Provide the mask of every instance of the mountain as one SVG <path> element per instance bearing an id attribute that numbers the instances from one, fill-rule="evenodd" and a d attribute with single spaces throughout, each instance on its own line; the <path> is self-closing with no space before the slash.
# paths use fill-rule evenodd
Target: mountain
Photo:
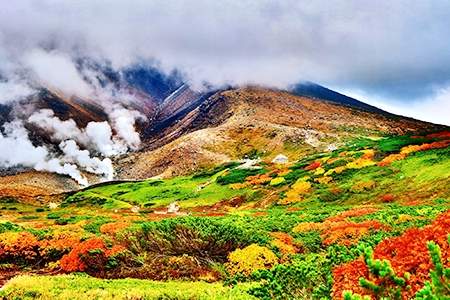
<path id="1" fill-rule="evenodd" d="M 202 103 L 176 122 L 160 128 L 156 134 L 147 140 L 143 150 L 129 155 L 117 161 L 117 176 L 124 179 L 143 178 L 159 175 L 166 177 L 190 173 L 199 169 L 232 160 L 253 156 L 258 156 L 269 161 L 279 153 L 283 153 L 292 158 L 344 145 L 348 140 L 360 137 L 378 138 L 387 135 L 399 135 L 414 132 L 439 130 L 440 126 L 407 118 L 365 111 L 345 105 L 308 97 L 301 97 L 285 91 L 253 87 L 248 87 L 219 91 L 205 99 Z"/>
<path id="2" fill-rule="evenodd" d="M 116 73 L 107 68 L 95 66 L 101 85 L 114 86 L 118 93 L 133 96 L 133 101 L 124 102 L 125 108 L 139 111 L 148 120 L 139 120 L 136 126 L 142 141 L 140 150 L 112 158 L 117 179 L 135 180 L 154 176 L 167 177 L 187 174 L 225 162 L 247 158 L 259 157 L 268 162 L 281 152 L 290 159 L 320 151 L 338 148 L 354 138 L 363 137 L 378 138 L 388 135 L 399 135 L 409 133 L 441 130 L 440 126 L 394 115 L 311 82 L 300 84 L 287 91 L 257 87 L 231 88 L 198 92 L 191 89 L 176 72 L 166 75 L 153 68 L 139 66 Z M 98 122 L 108 120 L 108 112 L 96 100 L 75 96 L 68 97 L 59 91 L 42 86 L 39 93 L 24 101 L 26 109 L 19 111 L 12 106 L 1 106 L 0 121 L 4 122 L 11 119 L 11 114 L 23 114 L 24 118 L 35 109 L 49 108 L 62 120 L 72 119 L 82 129 L 91 121 Z M 71 179 L 62 175 L 44 174 L 41 180 L 49 184 L 40 184 L 38 188 L 27 182 L 23 168 L 1 170 L 1 174 L 11 176 L 0 182 L 0 196 L 14 195 L 14 190 L 31 189 L 30 198 L 56 194 L 73 189 L 75 185 Z M 49 134 L 30 124 L 26 124 L 32 133 L 31 138 L 35 145 L 47 145 L 51 148 L 57 148 Z M 86 173 L 92 183 L 98 182 L 99 177 Z M 32 171 L 33 178 L 38 178 L 40 173 Z M 21 179 L 12 187 L 15 176 Z"/>
<path id="3" fill-rule="evenodd" d="M 301 96 L 310 97 L 316 99 L 327 100 L 335 103 L 352 107 L 371 112 L 383 114 L 387 114 L 389 113 L 376 107 L 347 96 L 312 82 L 303 82 L 297 84 L 290 87 L 289 91 L 296 95 Z"/>

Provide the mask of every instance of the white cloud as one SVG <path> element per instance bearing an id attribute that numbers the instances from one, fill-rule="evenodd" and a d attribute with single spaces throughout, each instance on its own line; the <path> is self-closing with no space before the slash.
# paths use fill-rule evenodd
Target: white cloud
<path id="1" fill-rule="evenodd" d="M 83 97 L 88 97 L 92 91 L 90 87 L 83 79 L 76 68 L 71 58 L 67 55 L 53 51 L 51 52 L 47 52 L 40 49 L 34 49 L 24 55 L 24 59 L 25 65 L 30 68 L 32 72 L 36 75 L 38 80 L 51 88 L 57 89 L 69 96 L 76 95 Z"/>
<path id="2" fill-rule="evenodd" d="M 0 104 L 7 104 L 26 97 L 32 95 L 35 91 L 25 83 L 20 81 L 9 80 L 4 82 L 0 81 Z"/>
<path id="3" fill-rule="evenodd" d="M 382 98 L 378 96 L 369 94 L 360 90 L 340 90 L 345 94 L 352 97 L 392 113 L 400 115 L 407 116 L 421 120 L 438 124 L 449 125 L 450 127 L 450 85 L 449 87 L 438 89 L 431 95 L 423 99 L 410 102 L 393 101 L 390 99 Z"/>

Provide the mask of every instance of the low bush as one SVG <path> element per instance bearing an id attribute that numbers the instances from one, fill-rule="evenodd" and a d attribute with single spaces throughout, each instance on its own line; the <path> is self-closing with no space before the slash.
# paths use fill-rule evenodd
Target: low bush
<path id="1" fill-rule="evenodd" d="M 237 249 L 229 254 L 228 261 L 225 265 L 228 272 L 231 276 L 240 275 L 249 276 L 254 272 L 260 270 L 269 269 L 278 264 L 278 259 L 276 255 L 269 249 L 265 247 L 256 244 L 252 244 L 242 249 Z"/>
<path id="2" fill-rule="evenodd" d="M 266 172 L 264 169 L 232 169 L 225 174 L 217 178 L 217 183 L 223 185 L 231 184 L 236 183 L 243 183 L 248 176 L 253 176 L 258 174 L 262 174 Z"/>
<path id="3" fill-rule="evenodd" d="M 261 299 L 308 299 L 312 297 L 314 299 L 325 299 L 329 297 L 332 279 L 330 273 L 330 264 L 325 256 L 318 254 L 299 255 L 291 264 L 286 265 L 282 264 L 277 265 L 269 270 L 261 270 L 256 272 L 253 276 L 254 280 L 262 281 L 260 285 L 251 289 L 249 293 Z"/>

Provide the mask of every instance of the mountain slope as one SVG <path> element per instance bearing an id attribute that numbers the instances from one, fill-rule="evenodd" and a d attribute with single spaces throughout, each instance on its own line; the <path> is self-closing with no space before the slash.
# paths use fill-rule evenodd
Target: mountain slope
<path id="1" fill-rule="evenodd" d="M 118 178 L 144 178 L 157 175 L 170 176 L 189 173 L 200 168 L 231 160 L 254 156 L 259 156 L 268 161 L 281 152 L 291 157 L 308 154 L 321 150 L 337 147 L 352 138 L 365 136 L 376 137 L 392 134 L 404 134 L 409 132 L 432 131 L 439 129 L 439 126 L 428 123 L 400 117 L 363 111 L 321 100 L 297 96 L 283 91 L 258 88 L 240 88 L 216 93 L 172 126 L 168 126 L 147 142 L 147 148 L 117 161 Z"/>
<path id="2" fill-rule="evenodd" d="M 158 175 L 166 177 L 189 173 L 227 161 L 258 156 L 267 161 L 281 153 L 292 159 L 328 149 L 334 149 L 356 137 L 368 137 L 376 138 L 386 135 L 439 130 L 444 127 L 380 112 L 357 108 L 345 96 L 340 100 L 330 101 L 330 95 L 324 96 L 316 89 L 309 91 L 313 97 L 301 97 L 285 91 L 251 87 L 198 93 L 176 79 L 168 79 L 151 70 L 145 77 L 140 69 L 136 74 L 144 77 L 125 83 L 119 80 L 119 75 L 110 76 L 122 90 L 134 95 L 135 101 L 128 103 L 128 108 L 137 110 L 147 117 L 149 121 L 137 124 L 143 144 L 140 151 L 124 155 L 113 159 L 117 179 L 141 179 Z M 104 109 L 95 100 L 76 97 L 67 97 L 60 93 L 46 88 L 29 101 L 29 109 L 24 109 L 21 113 L 25 114 L 37 108 L 47 108 L 53 110 L 58 117 L 64 120 L 70 118 L 74 119 L 78 126 L 83 127 L 90 121 L 105 121 L 108 117 Z M 42 196 L 72 190 L 75 186 L 72 180 L 61 175 L 42 173 L 45 189 L 40 189 Z M 0 188 L 0 194 L 4 196 L 11 195 L 21 197 L 20 190 L 30 188 L 34 190 L 34 186 L 21 179 L 12 187 L 8 189 L 8 182 L 12 182 L 16 172 L 24 172 L 23 168 L 15 170 L 2 170 L 2 174 L 12 176 Z M 52 140 L 43 132 L 32 128 L 32 141 L 37 144 L 46 143 L 51 146 Z M 0 120 L 9 120 L 14 109 L 4 106 Z M 155 84 L 164 81 L 163 87 L 151 95 Z M 96 182 L 100 179 L 85 173 L 90 177 L 90 182 Z M 31 172 L 36 179 L 41 173 Z M 366 107 L 361 102 L 357 101 L 357 105 Z M 26 178 L 26 173 L 22 173 L 20 178 Z M 325 101 L 318 97 L 326 97 Z M 67 184 L 59 184 L 65 180 Z M 338 94 L 331 91 L 332 95 Z"/>
<path id="3" fill-rule="evenodd" d="M 302 82 L 291 87 L 290 90 L 294 95 L 309 97 L 317 99 L 326 100 L 339 104 L 348 106 L 360 109 L 371 112 L 383 114 L 389 114 L 389 113 L 376 107 L 347 96 L 322 86 L 312 82 Z"/>

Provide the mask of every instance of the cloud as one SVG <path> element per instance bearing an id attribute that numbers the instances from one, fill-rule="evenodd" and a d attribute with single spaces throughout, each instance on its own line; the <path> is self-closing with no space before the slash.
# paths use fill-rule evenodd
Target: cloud
<path id="1" fill-rule="evenodd" d="M 222 1 L 195 0 L 191 1 L 162 1 L 82 0 L 78 1 L 32 0 L 18 0 L 2 7 L 0 16 L 0 69 L 13 69 L 18 66 L 32 69 L 37 78 L 70 94 L 74 92 L 89 93 L 74 63 L 74 58 L 88 57 L 101 61 L 109 61 L 116 70 L 139 62 L 155 62 L 164 70 L 179 69 L 195 87 L 200 87 L 205 81 L 216 85 L 253 83 L 281 87 L 303 80 L 308 80 L 345 89 L 362 90 L 372 96 L 412 103 L 420 103 L 420 99 L 427 99 L 433 92 L 450 84 L 450 45 L 447 38 L 450 33 L 450 2 L 442 0 L 430 1 L 409 0 L 385 1 L 299 1 L 295 0 L 277 1 L 266 0 Z M 433 120 L 433 115 L 426 115 L 427 120 Z"/>
<path id="2" fill-rule="evenodd" d="M 20 80 L 11 79 L 7 81 L 0 81 L 0 104 L 7 104 L 22 99 L 31 95 L 35 92 L 28 84 L 23 82 Z"/>
<path id="3" fill-rule="evenodd" d="M 342 90 L 343 93 L 350 96 L 390 112 L 401 115 L 406 115 L 420 120 L 427 121 L 438 124 L 450 125 L 450 86 L 438 89 L 432 92 L 431 95 L 419 101 L 418 100 L 411 102 L 397 101 L 393 101 L 390 99 L 372 95 L 366 92 L 359 90 Z"/>
<path id="4" fill-rule="evenodd" d="M 24 60 L 25 64 L 37 78 L 41 82 L 45 84 L 43 85 L 55 89 L 57 89 L 69 96 L 75 95 L 83 97 L 88 97 L 92 92 L 91 88 L 83 79 L 76 68 L 70 57 L 64 54 L 53 51 L 47 52 L 40 49 L 34 49 L 24 55 Z"/>

